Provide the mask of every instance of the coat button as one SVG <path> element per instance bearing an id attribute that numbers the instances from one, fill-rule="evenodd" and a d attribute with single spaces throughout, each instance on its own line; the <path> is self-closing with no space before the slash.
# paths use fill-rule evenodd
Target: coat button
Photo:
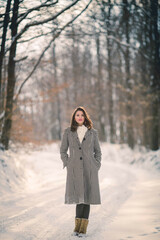
<path id="1" fill-rule="evenodd" d="M 81 149 L 81 147 L 78 148 Z"/>
<path id="2" fill-rule="evenodd" d="M 85 140 L 85 139 L 86 138 L 82 139 Z"/>
<path id="3" fill-rule="evenodd" d="M 82 157 L 80 157 L 80 160 L 82 160 Z"/>

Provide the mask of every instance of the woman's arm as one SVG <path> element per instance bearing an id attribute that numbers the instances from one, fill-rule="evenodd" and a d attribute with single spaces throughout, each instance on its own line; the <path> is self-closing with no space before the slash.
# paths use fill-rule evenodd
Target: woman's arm
<path id="1" fill-rule="evenodd" d="M 94 156 L 99 165 L 99 169 L 101 166 L 101 156 L 102 154 L 99 142 L 98 132 L 99 131 L 95 130 L 95 134 L 94 147 Z"/>
<path id="2" fill-rule="evenodd" d="M 67 153 L 69 144 L 68 140 L 68 136 L 67 129 L 65 129 L 62 139 L 60 149 L 61 160 L 63 161 L 63 168 L 64 170 L 65 166 L 67 166 L 68 153 L 67 155 Z"/>

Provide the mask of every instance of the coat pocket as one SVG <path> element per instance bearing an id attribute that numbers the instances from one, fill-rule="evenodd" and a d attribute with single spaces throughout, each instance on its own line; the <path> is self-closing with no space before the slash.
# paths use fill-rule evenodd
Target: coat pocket
<path id="1" fill-rule="evenodd" d="M 97 168 L 98 171 L 100 167 L 100 165 L 95 158 L 96 157 L 92 157 L 94 166 Z"/>
<path id="2" fill-rule="evenodd" d="M 71 157 L 68 157 L 67 162 L 67 167 L 69 165 L 71 161 Z"/>

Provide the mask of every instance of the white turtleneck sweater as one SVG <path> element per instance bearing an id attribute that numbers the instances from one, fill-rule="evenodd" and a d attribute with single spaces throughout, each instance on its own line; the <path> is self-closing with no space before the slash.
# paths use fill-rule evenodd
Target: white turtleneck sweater
<path id="1" fill-rule="evenodd" d="M 80 143 L 81 143 L 85 134 L 88 129 L 85 125 L 81 125 L 83 126 L 78 126 L 77 128 L 77 132 L 79 139 Z"/>

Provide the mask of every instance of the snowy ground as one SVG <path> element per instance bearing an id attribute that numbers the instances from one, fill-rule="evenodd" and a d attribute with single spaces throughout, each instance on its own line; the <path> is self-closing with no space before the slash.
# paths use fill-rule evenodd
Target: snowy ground
<path id="1" fill-rule="evenodd" d="M 63 165 L 60 159 L 59 150 L 60 142 L 54 144 L 41 147 L 33 150 L 33 146 L 21 147 L 13 146 L 11 150 L 5 152 L 0 152 L 0 240 L 58 240 L 79 239 L 76 237 L 71 236 L 74 227 L 75 205 L 65 205 L 64 201 L 66 174 L 66 168 L 63 170 Z M 160 240 L 160 151 L 151 151 L 147 153 L 144 149 L 132 151 L 126 145 L 121 145 L 102 143 L 102 165 L 99 171 L 99 176 L 101 197 L 102 205 L 91 205 L 88 229 L 88 240 L 125 240 L 129 239 L 138 240 Z"/>

